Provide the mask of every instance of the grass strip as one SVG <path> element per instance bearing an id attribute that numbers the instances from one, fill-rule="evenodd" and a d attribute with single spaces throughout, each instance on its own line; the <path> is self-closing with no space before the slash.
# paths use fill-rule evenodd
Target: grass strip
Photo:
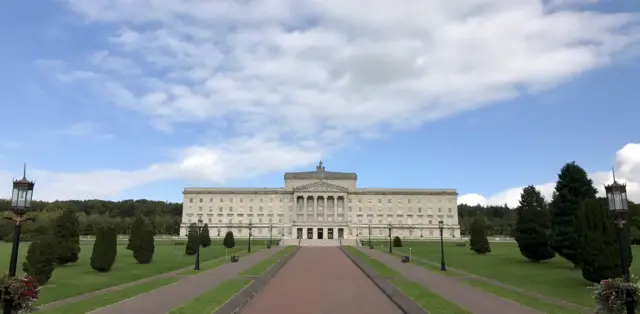
<path id="1" fill-rule="evenodd" d="M 252 282 L 252 280 L 244 278 L 238 278 L 225 281 L 213 288 L 209 290 L 192 300 L 170 311 L 169 314 L 210 314 L 212 313 Z"/>
<path id="2" fill-rule="evenodd" d="M 477 288 L 486 292 L 523 305 L 540 311 L 549 314 L 580 314 L 585 312 L 578 309 L 564 306 L 557 304 L 548 303 L 541 299 L 515 291 L 497 286 L 480 280 L 468 279 L 467 279 L 461 281 L 468 285 Z"/>
<path id="3" fill-rule="evenodd" d="M 448 269 L 444 272 L 440 270 L 440 266 L 432 262 L 417 259 L 412 256 L 411 259 L 411 263 L 415 265 L 419 266 L 433 272 L 437 272 L 439 274 L 451 277 L 459 278 L 466 277 L 467 275 L 454 270 Z M 381 249 L 381 251 L 391 255 L 400 257 L 406 255 L 402 253 L 395 251 L 392 254 L 385 249 Z"/>
<path id="4" fill-rule="evenodd" d="M 253 253 L 257 251 L 253 251 L 250 253 L 246 251 L 242 250 L 241 251 L 237 251 L 229 253 L 229 255 L 225 257 L 222 257 L 205 262 L 200 264 L 200 270 L 190 269 L 184 270 L 177 273 L 178 275 L 185 276 L 197 275 L 202 273 L 204 271 L 211 270 L 221 266 L 225 264 L 230 261 L 230 256 L 232 255 L 241 256 L 245 256 Z"/>
<path id="5" fill-rule="evenodd" d="M 263 260 L 262 260 L 250 268 L 244 271 L 239 274 L 241 276 L 260 276 L 268 270 L 282 258 L 292 252 L 296 247 L 294 246 L 289 246 L 274 254 L 274 255 Z"/>
<path id="6" fill-rule="evenodd" d="M 86 313 L 126 300 L 147 292 L 169 285 L 178 281 L 178 278 L 162 278 L 153 280 L 119 290 L 105 293 L 83 300 L 65 305 L 49 310 L 45 310 L 39 311 L 39 313 L 54 314 Z"/>
<path id="7" fill-rule="evenodd" d="M 367 264 L 371 267 L 380 275 L 384 277 L 399 277 L 401 276 L 399 272 L 387 266 L 378 260 L 371 257 L 367 254 L 355 248 L 351 247 L 345 247 L 345 249 L 354 254 L 360 258 Z"/>
<path id="8" fill-rule="evenodd" d="M 472 312 L 469 312 L 455 304 L 449 301 L 416 282 L 402 278 L 394 278 L 389 281 L 404 294 L 425 310 L 432 314 L 469 314 Z"/>

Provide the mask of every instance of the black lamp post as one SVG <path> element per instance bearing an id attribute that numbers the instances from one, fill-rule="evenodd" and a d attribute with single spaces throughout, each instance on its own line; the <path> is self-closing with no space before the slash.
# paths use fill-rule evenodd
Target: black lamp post
<path id="1" fill-rule="evenodd" d="M 248 247 L 248 251 L 250 254 L 251 250 L 251 244 L 252 228 L 252 224 L 253 223 L 249 222 L 249 230 Z"/>
<path id="2" fill-rule="evenodd" d="M 23 169 L 23 178 L 19 180 L 14 180 L 12 194 L 11 203 L 12 217 L 4 217 L 4 219 L 11 220 L 14 222 L 14 234 L 10 259 L 9 271 L 8 275 L 12 277 L 16 275 L 17 263 L 22 223 L 35 220 L 32 218 L 25 218 L 24 216 L 29 210 L 32 204 L 33 190 L 35 183 L 36 182 L 27 180 L 26 175 L 26 163 Z M 12 304 L 9 302 L 4 302 L 3 314 L 12 314 Z"/>
<path id="3" fill-rule="evenodd" d="M 269 229 L 269 241 L 268 248 L 270 249 L 272 245 L 272 228 L 273 228 L 272 224 L 270 224 Z"/>
<path id="4" fill-rule="evenodd" d="M 609 209 L 613 214 L 616 224 L 619 229 L 617 232 L 620 250 L 620 259 L 625 281 L 628 283 L 630 282 L 630 275 L 628 265 L 626 260 L 629 248 L 624 247 L 623 234 L 625 230 L 624 226 L 628 219 L 628 201 L 626 191 L 626 185 L 618 183 L 615 178 L 615 172 L 613 175 L 613 183 L 610 185 L 605 185 L 605 189 L 607 197 Z M 635 313 L 635 297 L 633 292 L 627 290 L 625 295 L 626 313 L 631 314 Z"/>
<path id="5" fill-rule="evenodd" d="M 392 241 L 392 226 L 390 223 L 388 228 L 389 230 L 389 253 L 393 253 L 393 251 L 392 246 L 393 248 Z"/>
<path id="6" fill-rule="evenodd" d="M 373 245 L 371 241 L 371 226 L 369 223 L 368 234 L 368 239 L 369 249 L 373 249 Z"/>
<path id="7" fill-rule="evenodd" d="M 441 265 L 440 270 L 442 271 L 446 271 L 446 267 L 444 253 L 443 237 L 444 225 L 444 221 L 440 220 L 438 223 L 440 235 L 441 253 Z"/>
<path id="8" fill-rule="evenodd" d="M 197 245 L 196 260 L 194 270 L 200 270 L 200 248 L 202 244 L 202 241 L 201 236 L 203 232 L 203 222 L 200 218 L 197 222 L 197 238 L 198 236 Z"/>

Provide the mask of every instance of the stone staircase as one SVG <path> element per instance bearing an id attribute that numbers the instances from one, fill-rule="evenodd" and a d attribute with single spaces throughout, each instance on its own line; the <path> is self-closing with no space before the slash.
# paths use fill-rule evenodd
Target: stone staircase
<path id="1" fill-rule="evenodd" d="M 303 239 L 300 244 L 301 246 L 310 247 L 321 247 L 336 246 L 340 246 L 340 240 L 338 239 Z"/>

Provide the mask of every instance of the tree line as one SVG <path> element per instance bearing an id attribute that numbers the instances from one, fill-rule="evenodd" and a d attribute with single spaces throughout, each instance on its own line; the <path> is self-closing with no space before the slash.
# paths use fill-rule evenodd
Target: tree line
<path id="1" fill-rule="evenodd" d="M 175 203 L 159 201 L 143 200 L 110 201 L 100 200 L 88 200 L 82 201 L 76 200 L 47 202 L 41 201 L 34 201 L 31 210 L 26 216 L 36 218 L 35 222 L 26 223 L 22 227 L 22 240 L 28 241 L 35 236 L 46 234 L 48 229 L 63 210 L 68 210 L 77 214 L 80 235 L 87 236 L 95 236 L 99 227 L 110 226 L 114 228 L 117 234 L 130 234 L 136 217 L 144 216 L 154 234 L 178 235 L 180 226 L 182 213 L 182 203 Z M 2 220 L 0 224 L 0 240 L 13 241 L 13 222 Z M 0 200 L 0 210 L 8 213 L 11 209 L 9 200 Z"/>

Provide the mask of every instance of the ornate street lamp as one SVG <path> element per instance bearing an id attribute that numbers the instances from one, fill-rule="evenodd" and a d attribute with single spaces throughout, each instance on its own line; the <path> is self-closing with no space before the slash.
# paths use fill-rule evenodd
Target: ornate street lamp
<path id="1" fill-rule="evenodd" d="M 248 244 L 248 251 L 250 254 L 251 250 L 251 244 L 252 228 L 252 224 L 253 223 L 249 222 L 249 227 Z"/>
<path id="2" fill-rule="evenodd" d="M 392 244 L 392 226 L 393 225 L 389 224 L 389 253 L 393 253 Z"/>
<path id="3" fill-rule="evenodd" d="M 270 224 L 269 229 L 269 240 L 268 249 L 270 249 L 272 245 L 272 228 L 273 228 L 272 224 Z"/>
<path id="4" fill-rule="evenodd" d="M 202 241 L 201 236 L 203 232 L 203 222 L 200 218 L 196 223 L 197 229 L 197 238 L 198 236 L 197 245 L 196 260 L 194 270 L 200 270 L 200 248 L 202 244 Z"/>
<path id="5" fill-rule="evenodd" d="M 626 190 L 626 184 L 621 184 L 616 181 L 615 176 L 615 172 L 613 172 L 613 183 L 610 185 L 605 185 L 605 189 L 608 203 L 608 208 L 612 213 L 617 226 L 620 229 L 617 231 L 620 250 L 620 259 L 625 281 L 628 283 L 630 282 L 630 276 L 629 269 L 627 266 L 626 256 L 629 248 L 624 247 L 623 235 L 624 231 L 624 226 L 628 220 L 628 202 Z M 627 314 L 631 314 L 635 313 L 635 302 L 633 293 L 627 290 L 625 296 L 626 302 L 626 310 Z"/>
<path id="6" fill-rule="evenodd" d="M 373 249 L 373 245 L 371 241 L 371 226 L 369 223 L 368 234 L 368 239 L 369 249 Z"/>
<path id="7" fill-rule="evenodd" d="M 440 220 L 438 223 L 439 230 L 440 234 L 441 254 L 441 265 L 440 270 L 442 271 L 446 271 L 445 259 L 444 254 L 443 236 L 444 226 L 444 221 Z"/>
<path id="8" fill-rule="evenodd" d="M 29 181 L 26 177 L 26 162 L 23 169 L 23 178 L 19 180 L 14 180 L 12 194 L 11 203 L 12 217 L 4 217 L 4 219 L 11 220 L 14 222 L 14 235 L 12 245 L 12 249 L 10 257 L 9 276 L 14 277 L 16 273 L 18 254 L 21 235 L 21 226 L 24 222 L 36 220 L 32 218 L 25 218 L 24 215 L 30 210 L 32 203 L 33 191 L 35 183 L 34 181 Z M 9 302 L 4 302 L 4 307 L 3 312 L 6 314 L 12 314 L 12 304 Z"/>

